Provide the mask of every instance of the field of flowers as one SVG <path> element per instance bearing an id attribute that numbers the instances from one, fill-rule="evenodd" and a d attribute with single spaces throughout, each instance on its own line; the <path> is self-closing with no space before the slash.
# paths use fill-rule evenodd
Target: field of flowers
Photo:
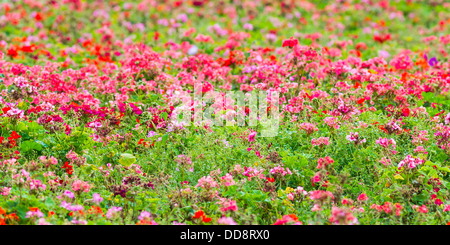
<path id="1" fill-rule="evenodd" d="M 274 225 L 343 224 L 450 224 L 450 4 L 444 0 L 319 0 L 127 0 L 9 0 L 0 5 L 0 224 L 136 224 L 140 225 L 203 224 Z M 267 100 L 259 98 L 259 109 L 248 106 L 251 93 L 269 92 Z M 277 126 L 272 136 L 263 135 L 266 116 Z M 226 94 L 239 91 L 246 95 L 243 106 Z M 197 107 L 208 108 L 213 119 L 223 121 L 223 125 L 211 123 Z M 238 116 L 244 117 L 244 125 L 235 123 Z M 255 124 L 251 122 L 251 115 L 257 115 Z"/>

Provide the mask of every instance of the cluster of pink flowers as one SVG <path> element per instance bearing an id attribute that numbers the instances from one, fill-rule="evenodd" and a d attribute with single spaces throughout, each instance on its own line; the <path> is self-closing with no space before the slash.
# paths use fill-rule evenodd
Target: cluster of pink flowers
<path id="1" fill-rule="evenodd" d="M 319 130 L 316 126 L 317 125 L 315 125 L 311 123 L 302 123 L 299 125 L 300 129 L 304 130 L 308 135 L 309 135 Z"/>
<path id="2" fill-rule="evenodd" d="M 36 210 L 32 210 L 27 212 L 25 218 L 41 218 L 45 215 L 38 209 Z"/>
<path id="3" fill-rule="evenodd" d="M 383 157 L 379 162 L 381 163 L 385 166 L 391 165 L 391 160 L 389 158 Z"/>
<path id="4" fill-rule="evenodd" d="M 142 211 L 138 217 L 138 220 L 142 222 L 143 221 L 147 223 L 145 224 L 148 224 L 157 225 L 157 224 L 153 219 L 150 212 L 143 210 L 145 211 Z"/>
<path id="5" fill-rule="evenodd" d="M 403 167 L 410 169 L 414 169 L 415 168 L 419 165 L 423 164 L 426 161 L 424 160 L 419 158 L 415 158 L 410 155 L 408 155 L 398 164 L 398 168 L 400 169 Z"/>
<path id="6" fill-rule="evenodd" d="M 210 189 L 215 188 L 219 186 L 217 182 L 210 176 L 203 176 L 202 178 L 198 180 L 198 184 L 194 187 L 200 187 L 206 189 Z"/>
<path id="7" fill-rule="evenodd" d="M 399 203 L 393 204 L 389 202 L 385 202 L 385 204 L 383 205 L 372 204 L 370 208 L 370 209 L 374 209 L 378 211 L 379 212 L 385 212 L 386 214 L 390 214 L 394 212 L 396 216 L 400 216 L 401 215 L 401 211 L 403 208 Z"/>
<path id="8" fill-rule="evenodd" d="M 112 206 L 114 207 L 109 208 L 106 214 L 106 217 L 109 219 L 114 219 L 118 217 L 120 213 L 121 210 L 122 212 L 122 207 L 118 207 Z"/>
<path id="9" fill-rule="evenodd" d="M 75 180 L 72 184 L 72 190 L 78 193 L 85 192 L 87 192 L 86 193 L 90 191 L 91 187 L 88 182 L 86 182 L 79 180 Z"/>
<path id="10" fill-rule="evenodd" d="M 333 206 L 332 208 L 331 215 L 330 219 L 329 219 L 332 224 L 345 225 L 353 225 L 358 224 L 358 219 L 355 217 L 353 215 L 350 211 L 345 209 L 346 208 L 341 208 Z"/>
<path id="11" fill-rule="evenodd" d="M 334 162 L 334 161 L 331 157 L 327 156 L 324 158 L 319 158 L 318 161 L 317 169 L 324 169 L 328 166 L 333 164 Z"/>
<path id="12" fill-rule="evenodd" d="M 316 139 L 314 137 L 311 141 L 311 142 L 313 146 L 318 146 L 323 147 L 324 145 L 328 145 L 330 144 L 329 139 L 329 137 L 320 137 Z"/>
<path id="13" fill-rule="evenodd" d="M 298 198 L 303 197 L 308 195 L 308 192 L 303 189 L 303 187 L 299 186 L 291 193 L 288 193 L 287 196 L 288 199 L 292 201 L 296 198 Z"/>
<path id="14" fill-rule="evenodd" d="M 248 137 L 248 141 L 251 142 L 255 141 L 255 139 L 257 132 L 254 132 L 250 133 Z"/>
<path id="15" fill-rule="evenodd" d="M 421 206 L 415 205 L 414 204 L 412 208 L 418 212 L 421 213 L 428 213 L 428 208 L 424 205 Z"/>
<path id="16" fill-rule="evenodd" d="M 272 174 L 275 178 L 285 176 L 288 174 L 290 175 L 293 173 L 288 169 L 290 168 L 285 168 L 281 166 L 277 166 L 269 170 L 269 173 Z"/>
<path id="17" fill-rule="evenodd" d="M 392 147 L 392 153 L 394 154 L 398 153 L 395 151 L 396 147 L 396 142 L 395 140 L 391 138 L 392 139 L 382 138 L 380 137 L 377 141 L 376 139 L 376 144 L 378 144 L 384 148 L 388 148 Z"/>
<path id="18" fill-rule="evenodd" d="M 219 198 L 220 201 L 216 202 L 221 206 L 221 211 L 224 213 L 228 211 L 237 211 L 238 209 L 237 205 L 235 200 L 231 200 L 226 198 Z"/>
<path id="19" fill-rule="evenodd" d="M 57 165 L 58 161 L 55 157 L 51 156 L 52 157 L 48 158 L 46 156 L 43 156 L 39 157 L 39 159 L 42 163 L 43 164 L 47 167 L 51 165 Z"/>
<path id="20" fill-rule="evenodd" d="M 324 123 L 325 124 L 331 128 L 335 129 L 339 129 L 340 127 L 339 123 L 335 117 L 327 117 L 323 119 Z"/>
<path id="21" fill-rule="evenodd" d="M 317 190 L 313 191 L 310 191 L 309 194 L 310 199 L 313 200 L 323 201 L 329 198 L 331 199 L 335 199 L 334 198 L 333 194 L 329 191 Z"/>
<path id="22" fill-rule="evenodd" d="M 4 187 L 0 189 L 0 194 L 4 196 L 6 196 L 10 194 L 11 188 L 5 187 Z"/>
<path id="23" fill-rule="evenodd" d="M 228 217 L 221 217 L 221 218 L 217 220 L 219 221 L 217 221 L 219 225 L 237 225 L 237 223 L 232 219 L 234 218 Z"/>
<path id="24" fill-rule="evenodd" d="M 236 184 L 234 183 L 236 183 L 231 174 L 227 173 L 226 175 L 221 177 L 221 180 L 224 186 L 231 186 Z"/>
<path id="25" fill-rule="evenodd" d="M 261 179 L 264 179 L 265 177 L 263 173 L 264 171 L 264 169 L 260 169 L 251 167 L 244 167 L 244 172 L 242 174 L 247 177 L 249 181 L 254 177 L 257 177 Z"/>
<path id="26" fill-rule="evenodd" d="M 357 132 L 350 132 L 350 135 L 347 135 L 346 138 L 348 141 L 354 142 L 355 145 L 361 144 L 366 142 L 366 139 L 364 139 L 360 138 L 359 133 Z"/>
<path id="27" fill-rule="evenodd" d="M 191 158 L 187 156 L 182 154 L 183 155 L 179 155 L 175 158 L 175 162 L 176 162 L 182 166 L 185 167 L 190 167 L 190 171 L 193 172 L 193 169 L 192 165 L 193 165 Z"/>

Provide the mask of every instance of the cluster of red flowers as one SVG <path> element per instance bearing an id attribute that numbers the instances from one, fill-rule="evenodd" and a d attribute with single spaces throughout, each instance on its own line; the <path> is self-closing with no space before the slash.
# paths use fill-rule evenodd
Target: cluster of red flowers
<path id="1" fill-rule="evenodd" d="M 9 141 L 12 149 L 14 147 L 17 146 L 16 140 L 22 137 L 15 132 L 16 131 L 12 131 L 11 136 L 10 134 L 10 138 L 9 136 L 8 138 Z M 2 142 L 4 138 L 2 137 L 0 137 L 0 143 Z"/>
<path id="2" fill-rule="evenodd" d="M 147 142 L 143 140 L 145 139 L 140 139 L 138 143 L 138 145 L 143 145 L 141 146 L 147 147 L 145 146 L 153 147 L 155 143 L 154 140 L 150 145 L 150 142 Z"/>
<path id="3" fill-rule="evenodd" d="M 1 207 L 0 208 L 0 225 L 7 225 L 6 222 L 7 220 L 12 221 L 16 220 L 17 221 L 19 220 L 18 216 L 14 213 L 7 215 L 5 210 Z"/>
<path id="4" fill-rule="evenodd" d="M 101 208 L 99 206 L 93 205 L 87 212 L 88 214 L 95 215 L 102 215 L 100 216 L 105 217 L 105 215 Z"/>
<path id="5" fill-rule="evenodd" d="M 295 39 L 292 37 L 289 39 L 287 39 L 283 41 L 282 46 L 283 47 L 288 47 L 292 48 L 296 46 L 299 43 L 297 39 Z"/>
<path id="6" fill-rule="evenodd" d="M 276 179 L 269 177 L 266 178 L 267 181 L 272 183 L 276 181 L 274 180 Z"/>

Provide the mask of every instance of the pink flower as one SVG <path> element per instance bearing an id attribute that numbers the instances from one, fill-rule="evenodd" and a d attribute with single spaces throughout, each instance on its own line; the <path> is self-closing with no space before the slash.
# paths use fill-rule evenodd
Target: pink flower
<path id="1" fill-rule="evenodd" d="M 72 184 L 72 190 L 79 193 L 84 192 L 89 192 L 91 187 L 88 183 L 89 182 L 84 182 L 80 180 L 75 180 Z"/>
<path id="2" fill-rule="evenodd" d="M 385 148 L 387 148 L 392 145 L 393 149 L 397 148 L 396 147 L 396 143 L 394 139 L 381 138 L 381 136 L 377 141 L 376 139 L 376 144 L 378 144 Z"/>
<path id="3" fill-rule="evenodd" d="M 314 204 L 313 209 L 312 207 L 311 211 L 316 212 L 316 211 L 320 211 L 321 209 L 320 205 L 316 204 Z"/>
<path id="4" fill-rule="evenodd" d="M 150 220 L 152 219 L 151 214 L 150 212 L 146 211 L 142 211 L 138 217 L 139 220 Z"/>
<path id="5" fill-rule="evenodd" d="M 329 191 L 317 190 L 313 191 L 311 191 L 309 192 L 309 196 L 311 200 L 317 200 L 322 201 L 328 199 L 328 198 L 333 199 L 335 199 L 334 198 L 333 194 Z"/>
<path id="6" fill-rule="evenodd" d="M 413 205 L 413 210 L 414 208 L 417 212 L 422 213 L 428 213 L 428 210 L 426 206 L 424 205 L 420 206 L 416 205 Z"/>
<path id="7" fill-rule="evenodd" d="M 348 210 L 344 208 L 339 208 L 334 206 L 333 208 L 332 206 L 332 213 L 330 218 L 330 222 L 333 224 L 345 225 L 349 225 L 358 224 L 358 221 L 356 217 L 354 217 L 352 213 Z"/>
<path id="8" fill-rule="evenodd" d="M 314 124 L 310 123 L 303 123 L 299 125 L 300 129 L 304 130 L 308 135 L 309 135 L 319 130 Z"/>
<path id="9" fill-rule="evenodd" d="M 384 166 L 391 165 L 391 160 L 389 158 L 383 157 L 379 162 L 383 164 Z"/>
<path id="10" fill-rule="evenodd" d="M 428 154 L 428 153 L 423 146 L 417 146 L 415 150 L 414 148 L 414 153 L 423 152 L 421 153 L 427 154 Z"/>
<path id="11" fill-rule="evenodd" d="M 357 199 L 359 201 L 364 201 L 368 200 L 368 196 L 364 193 L 363 193 L 359 195 Z"/>
<path id="12" fill-rule="evenodd" d="M 97 204 L 98 206 L 103 200 L 103 198 L 99 195 L 101 194 L 95 193 L 93 195 L 93 202 Z"/>
<path id="13" fill-rule="evenodd" d="M 331 157 L 327 156 L 324 158 L 319 158 L 318 161 L 317 169 L 323 169 L 330 165 L 331 165 L 335 162 L 334 161 Z"/>
<path id="14" fill-rule="evenodd" d="M 63 195 L 67 197 L 72 199 L 73 198 L 75 197 L 74 193 L 73 193 L 70 191 L 67 190 L 63 192 Z"/>
<path id="15" fill-rule="evenodd" d="M 344 198 L 342 201 L 342 205 L 353 205 L 353 200 L 351 199 Z"/>
<path id="16" fill-rule="evenodd" d="M 109 219 L 113 219 L 118 217 L 119 213 L 122 209 L 122 207 L 116 207 L 114 206 L 110 208 L 107 212 L 106 217 Z"/>
<path id="17" fill-rule="evenodd" d="M 4 188 L 0 189 L 0 194 L 6 196 L 10 194 L 11 188 L 6 187 L 2 187 Z"/>
<path id="18" fill-rule="evenodd" d="M 237 205 L 235 200 L 231 200 L 226 198 L 220 198 L 220 201 L 217 202 L 217 204 L 221 205 L 221 211 L 225 213 L 225 212 L 230 211 L 237 211 L 238 209 Z"/>
<path id="19" fill-rule="evenodd" d="M 366 141 L 366 139 L 363 139 L 359 137 L 359 133 L 357 132 L 350 132 L 350 135 L 347 135 L 346 138 L 347 140 L 355 143 L 355 145 L 365 143 Z"/>
<path id="20" fill-rule="evenodd" d="M 226 186 L 230 186 L 235 185 L 235 182 L 232 175 L 228 173 L 225 176 L 221 177 L 222 183 Z"/>
<path id="21" fill-rule="evenodd" d="M 198 184 L 194 187 L 199 187 L 207 189 L 209 189 L 213 188 L 218 187 L 218 186 L 217 182 L 211 177 L 209 176 L 205 177 L 205 176 L 198 180 Z"/>
<path id="22" fill-rule="evenodd" d="M 330 144 L 329 139 L 329 137 L 321 137 L 317 139 L 313 138 L 311 141 L 312 145 L 314 146 L 318 146 L 323 147 L 324 145 L 328 145 Z"/>
<path id="23" fill-rule="evenodd" d="M 217 222 L 219 223 L 217 224 L 224 225 L 237 225 L 237 223 L 232 219 L 234 218 L 228 217 L 224 217 L 220 218 Z"/>
<path id="24" fill-rule="evenodd" d="M 419 158 L 415 158 L 410 155 L 408 155 L 398 164 L 398 168 L 400 169 L 403 167 L 410 169 L 414 169 L 415 167 L 424 163 L 426 161 L 424 160 Z"/>
<path id="25" fill-rule="evenodd" d="M 450 205 L 445 205 L 444 209 L 442 210 L 445 212 L 450 212 Z"/>
<path id="26" fill-rule="evenodd" d="M 44 216 L 42 212 L 38 209 L 34 211 L 28 211 L 26 214 L 25 218 L 42 218 Z"/>

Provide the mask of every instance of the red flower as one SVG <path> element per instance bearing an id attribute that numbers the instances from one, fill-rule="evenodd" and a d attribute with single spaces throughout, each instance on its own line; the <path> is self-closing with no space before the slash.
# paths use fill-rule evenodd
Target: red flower
<path id="1" fill-rule="evenodd" d="M 210 217 L 203 216 L 202 220 L 203 222 L 208 223 L 212 220 Z"/>
<path id="2" fill-rule="evenodd" d="M 8 107 L 6 107 L 2 109 L 3 113 L 5 114 L 12 108 Z"/>
<path id="3" fill-rule="evenodd" d="M 291 39 L 287 39 L 283 41 L 282 46 L 283 47 L 288 47 L 292 48 L 297 45 L 299 44 L 297 43 L 299 43 L 297 39 L 295 39 L 292 37 L 289 38 Z"/>
<path id="4" fill-rule="evenodd" d="M 62 166 L 63 170 L 64 168 L 68 174 L 71 175 L 73 174 L 73 167 L 71 164 L 70 166 L 68 162 L 64 162 L 66 163 Z"/>
<path id="5" fill-rule="evenodd" d="M 10 138 L 13 139 L 17 139 L 21 138 L 20 134 L 19 136 L 14 130 L 11 134 Z"/>
<path id="6" fill-rule="evenodd" d="M 374 35 L 374 39 L 376 42 L 383 43 L 391 39 L 391 35 L 390 34 L 386 34 L 382 35 L 383 34 L 379 35 Z"/>
<path id="7" fill-rule="evenodd" d="M 289 214 L 291 215 L 287 215 L 293 219 L 293 220 L 298 222 L 298 217 L 294 214 Z"/>
<path id="8" fill-rule="evenodd" d="M 197 211 L 193 217 L 195 219 L 196 219 L 200 218 L 204 216 L 204 212 L 202 210 L 198 210 L 200 211 Z"/>
<path id="9" fill-rule="evenodd" d="M 364 103 L 365 99 L 366 98 L 361 98 L 357 100 L 357 103 L 360 104 L 360 105 Z"/>
<path id="10" fill-rule="evenodd" d="M 7 54 L 13 58 L 17 57 L 18 55 L 17 48 L 15 47 L 10 47 L 12 48 L 8 49 Z"/>
<path id="11" fill-rule="evenodd" d="M 405 108 L 402 110 L 402 114 L 404 117 L 408 117 L 410 115 L 410 111 L 409 108 Z"/>

